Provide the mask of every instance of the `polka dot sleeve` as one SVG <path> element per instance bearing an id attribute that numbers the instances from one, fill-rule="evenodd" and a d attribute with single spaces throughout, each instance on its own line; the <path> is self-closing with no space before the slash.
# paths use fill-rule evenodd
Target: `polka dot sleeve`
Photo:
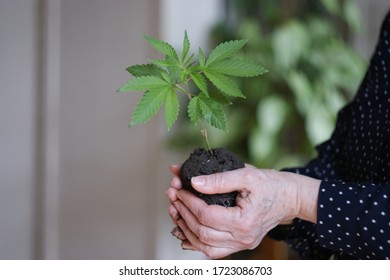
<path id="1" fill-rule="evenodd" d="M 382 185 L 377 185 L 369 183 L 358 184 L 322 181 L 320 188 L 318 203 L 318 211 L 317 234 L 321 247 L 346 254 L 361 259 L 390 259 L 390 183 Z"/>
<path id="2" fill-rule="evenodd" d="M 284 240 L 305 259 L 327 259 L 331 257 L 342 259 L 385 259 L 390 257 L 390 100 L 390 13 L 389 11 L 382 25 L 378 43 L 365 76 L 354 99 L 339 112 L 334 132 L 329 140 L 317 147 L 318 156 L 304 167 L 285 170 L 322 180 L 318 199 L 317 224 L 313 224 L 296 218 L 291 226 L 278 226 L 269 232 L 269 237 Z"/>

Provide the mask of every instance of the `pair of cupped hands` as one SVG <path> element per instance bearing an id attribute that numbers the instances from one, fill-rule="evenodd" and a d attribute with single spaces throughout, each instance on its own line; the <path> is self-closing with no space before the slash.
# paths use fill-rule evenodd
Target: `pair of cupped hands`
<path id="1" fill-rule="evenodd" d="M 201 199 L 183 189 L 179 177 L 180 165 L 171 165 L 170 170 L 173 175 L 170 188 L 165 192 L 171 203 L 167 210 L 175 225 L 172 234 L 182 241 L 180 246 L 184 249 L 203 252 L 209 258 L 214 259 L 221 258 L 242 250 L 256 248 L 264 237 L 271 229 L 280 224 L 290 224 L 294 218 L 300 218 L 315 223 L 317 215 L 317 204 L 320 181 L 309 177 L 293 173 L 264 169 L 258 169 L 250 165 L 240 169 L 209 175 L 193 177 L 191 181 L 193 188 L 202 193 L 207 194 L 228 193 L 237 190 L 236 207 L 227 207 L 216 205 L 209 205 Z"/>

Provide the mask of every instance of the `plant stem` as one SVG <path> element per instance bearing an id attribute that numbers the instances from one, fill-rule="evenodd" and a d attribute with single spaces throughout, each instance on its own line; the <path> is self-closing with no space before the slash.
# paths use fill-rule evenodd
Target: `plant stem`
<path id="1" fill-rule="evenodd" d="M 176 87 L 185 94 L 186 94 L 190 101 L 192 97 L 192 94 L 188 91 L 190 90 L 187 90 L 182 87 L 178 84 L 176 84 Z"/>
<path id="2" fill-rule="evenodd" d="M 202 120 L 199 120 L 199 125 L 201 129 L 201 133 L 206 145 L 207 149 L 209 153 L 213 154 L 208 140 L 208 136 L 207 131 L 204 126 Z M 178 84 L 176 85 L 178 89 L 179 89 L 185 93 L 189 99 L 190 102 L 192 98 L 192 95 L 190 91 L 189 92 L 189 87 L 188 83 L 190 79 L 188 79 L 185 84 L 185 86 L 188 88 L 186 89 Z"/>
<path id="3" fill-rule="evenodd" d="M 201 129 L 201 133 L 204 140 L 206 144 L 207 149 L 210 154 L 213 154 L 212 149 L 211 151 L 210 145 L 208 139 L 207 131 L 203 126 L 202 122 L 201 121 L 199 122 Z"/>

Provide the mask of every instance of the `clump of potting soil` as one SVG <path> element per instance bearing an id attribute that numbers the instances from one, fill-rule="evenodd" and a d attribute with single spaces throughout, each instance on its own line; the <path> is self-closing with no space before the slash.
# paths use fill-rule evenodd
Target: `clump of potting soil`
<path id="1" fill-rule="evenodd" d="M 198 193 L 191 185 L 191 178 L 200 175 L 206 175 L 238 169 L 245 166 L 244 162 L 235 154 L 224 148 L 211 149 L 211 152 L 204 149 L 196 149 L 184 163 L 182 166 L 180 174 L 180 178 L 182 182 L 183 188 L 192 192 L 204 200 L 208 204 L 215 204 L 230 207 L 235 206 L 237 192 L 233 192 L 224 194 L 211 194 L 213 195 Z"/>

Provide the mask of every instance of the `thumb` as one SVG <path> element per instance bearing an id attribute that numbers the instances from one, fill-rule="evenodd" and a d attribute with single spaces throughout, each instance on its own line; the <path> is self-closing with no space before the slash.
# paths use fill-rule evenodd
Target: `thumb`
<path id="1" fill-rule="evenodd" d="M 247 168 L 244 168 L 231 171 L 226 171 L 221 173 L 217 173 L 209 175 L 204 175 L 191 178 L 191 183 L 193 187 L 198 191 L 205 194 L 215 194 L 226 193 L 234 191 L 241 191 L 248 190 L 248 187 L 245 182 L 246 175 L 245 174 Z"/>

